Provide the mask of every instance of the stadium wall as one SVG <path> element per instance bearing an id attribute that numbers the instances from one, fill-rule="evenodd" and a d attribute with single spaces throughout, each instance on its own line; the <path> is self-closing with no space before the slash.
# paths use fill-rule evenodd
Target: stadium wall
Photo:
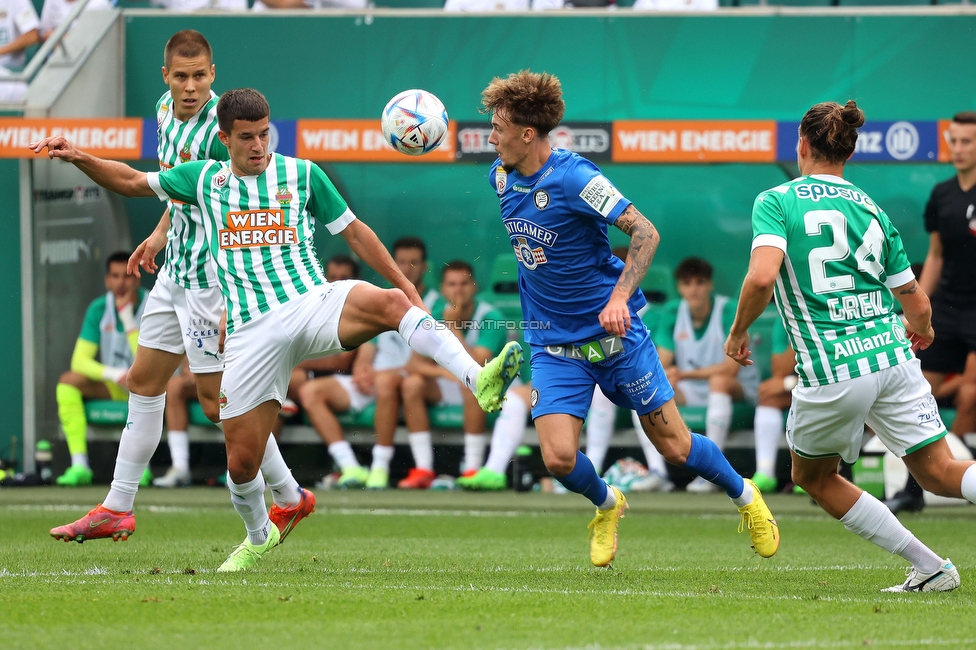
<path id="1" fill-rule="evenodd" d="M 173 31 L 189 27 L 201 30 L 214 45 L 218 90 L 253 85 L 268 96 L 273 119 L 377 117 L 388 98 L 408 87 L 426 88 L 441 97 L 454 121 L 480 121 L 479 93 L 492 77 L 525 68 L 550 71 L 561 78 L 567 101 L 566 120 L 679 119 L 710 120 L 748 119 L 797 120 L 815 101 L 856 99 L 872 120 L 937 120 L 976 106 L 976 87 L 969 83 L 969 62 L 952 44 L 969 41 L 976 25 L 976 15 L 949 13 L 945 10 L 899 15 L 789 12 L 760 15 L 727 13 L 705 16 L 640 16 L 621 11 L 609 14 L 457 17 L 430 13 L 410 17 L 388 11 L 373 15 L 281 14 L 250 16 L 177 16 L 156 12 L 126 12 L 126 114 L 148 118 L 164 87 L 159 74 L 163 44 Z M 492 190 L 486 182 L 488 164 L 430 164 L 331 163 L 325 166 L 353 207 L 387 242 L 402 234 L 423 234 L 430 243 L 433 262 L 462 257 L 474 261 L 479 277 L 484 277 L 494 256 L 509 249 Z M 656 261 L 671 268 L 686 255 L 701 255 L 715 262 L 719 290 L 733 293 L 746 266 L 751 232 L 749 216 L 755 194 L 794 175 L 790 164 L 644 165 L 604 163 L 605 172 L 661 230 L 663 242 Z M 912 259 L 922 259 L 926 244 L 920 216 L 930 187 L 952 172 L 950 167 L 921 163 L 853 164 L 849 175 L 884 207 L 904 234 Z M 148 232 L 158 217 L 158 206 L 145 200 L 128 202 L 135 237 Z M 342 251 L 345 243 L 325 235 L 318 243 L 323 256 Z"/>
<path id="2" fill-rule="evenodd" d="M 3 396 L 0 403 L 0 458 L 7 459 L 16 458 L 20 460 L 23 423 L 22 346 L 21 298 L 22 294 L 20 264 L 20 190 L 19 186 L 20 160 L 0 160 L 0 216 L 6 236 L 0 239 L 0 276 L 8 279 L 0 289 L 0 299 L 5 315 L 0 320 L 0 358 L 4 359 L 5 370 L 0 387 Z M 13 445 L 15 437 L 19 444 Z"/>

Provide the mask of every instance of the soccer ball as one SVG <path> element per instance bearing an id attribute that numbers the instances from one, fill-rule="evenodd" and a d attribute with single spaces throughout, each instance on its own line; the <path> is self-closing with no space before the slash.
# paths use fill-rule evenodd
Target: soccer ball
<path id="1" fill-rule="evenodd" d="M 405 154 L 415 156 L 426 154 L 438 147 L 443 141 L 448 132 L 448 116 L 444 105 L 435 95 L 423 90 L 413 89 L 401 92 L 392 98 L 384 109 L 381 118 L 382 131 L 385 139 L 393 148 Z"/>

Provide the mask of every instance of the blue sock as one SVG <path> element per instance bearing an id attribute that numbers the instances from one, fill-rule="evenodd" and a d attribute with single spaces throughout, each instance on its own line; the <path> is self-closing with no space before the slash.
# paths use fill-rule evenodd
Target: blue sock
<path id="1" fill-rule="evenodd" d="M 581 452 L 577 451 L 575 466 L 569 474 L 563 477 L 555 477 L 558 481 L 570 491 L 581 494 L 590 500 L 595 506 L 600 507 L 607 499 L 608 488 L 606 483 L 597 473 L 590 459 Z"/>
<path id="2" fill-rule="evenodd" d="M 717 445 L 706 437 L 692 432 L 691 437 L 691 446 L 685 466 L 703 478 L 723 488 L 729 497 L 734 499 L 742 495 L 744 488 L 744 480 L 731 466 Z"/>

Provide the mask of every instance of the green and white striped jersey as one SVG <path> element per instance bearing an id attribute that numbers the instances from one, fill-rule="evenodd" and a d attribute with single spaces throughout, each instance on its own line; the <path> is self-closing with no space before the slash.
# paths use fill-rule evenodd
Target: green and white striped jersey
<path id="1" fill-rule="evenodd" d="M 227 150 L 217 137 L 218 129 L 216 107 L 219 97 L 211 91 L 209 101 L 191 118 L 185 122 L 176 119 L 171 92 L 166 91 L 156 105 L 158 143 L 157 152 L 161 171 L 165 171 L 185 162 L 209 159 L 225 161 L 229 158 Z M 200 212 L 198 208 L 189 204 L 170 201 L 167 206 L 170 211 L 171 223 L 161 272 L 186 289 L 200 289 L 216 286 L 216 271 L 213 261 L 208 255 Z"/>
<path id="2" fill-rule="evenodd" d="M 773 246 L 786 252 L 775 288 L 776 302 L 797 358 L 797 372 L 802 386 L 826 385 L 872 373 L 914 358 L 901 321 L 894 311 L 894 300 L 890 290 L 914 279 L 899 233 L 886 215 L 863 191 L 836 175 L 804 176 L 759 194 L 753 208 L 754 247 Z"/>
<path id="3" fill-rule="evenodd" d="M 337 234 L 356 218 L 325 173 L 310 161 L 272 153 L 269 167 L 258 176 L 235 177 L 228 164 L 212 160 L 184 163 L 164 172 L 147 174 L 148 182 L 160 198 L 188 203 L 201 208 L 210 253 L 216 261 L 218 282 L 226 301 L 229 334 L 237 327 L 305 293 L 313 286 L 325 283 L 324 272 L 314 250 L 313 236 L 315 227 L 312 217 L 325 224 L 332 234 Z"/>

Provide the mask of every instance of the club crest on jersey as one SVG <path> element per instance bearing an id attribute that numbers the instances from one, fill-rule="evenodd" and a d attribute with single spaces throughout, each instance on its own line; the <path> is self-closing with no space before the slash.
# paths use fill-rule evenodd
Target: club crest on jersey
<path id="1" fill-rule="evenodd" d="M 226 169 L 222 169 L 212 177 L 211 186 L 215 190 L 220 190 L 226 187 L 230 172 Z"/>
<path id="2" fill-rule="evenodd" d="M 533 270 L 541 264 L 545 264 L 548 260 L 542 247 L 531 248 L 525 237 L 516 237 L 513 241 L 513 246 L 517 260 L 525 266 L 528 270 Z"/>
<path id="3" fill-rule="evenodd" d="M 183 163 L 190 161 L 191 157 L 190 144 L 186 143 L 181 149 L 179 153 L 179 158 L 182 164 Z"/>
<path id="4" fill-rule="evenodd" d="M 227 397 L 222 389 L 219 393 L 219 397 L 218 401 L 219 407 L 222 409 L 226 407 L 228 402 Z"/>
<path id="5" fill-rule="evenodd" d="M 280 205 L 285 206 L 289 205 L 289 204 L 293 198 L 293 196 L 286 185 L 278 186 L 275 198 Z"/>
<path id="6" fill-rule="evenodd" d="M 506 188 L 507 184 L 507 172 L 499 166 L 496 170 L 496 190 L 498 195 L 503 194 Z"/>
<path id="7" fill-rule="evenodd" d="M 545 209 L 550 204 L 550 195 L 543 189 L 538 189 L 533 194 L 533 201 L 536 208 L 541 211 Z"/>

